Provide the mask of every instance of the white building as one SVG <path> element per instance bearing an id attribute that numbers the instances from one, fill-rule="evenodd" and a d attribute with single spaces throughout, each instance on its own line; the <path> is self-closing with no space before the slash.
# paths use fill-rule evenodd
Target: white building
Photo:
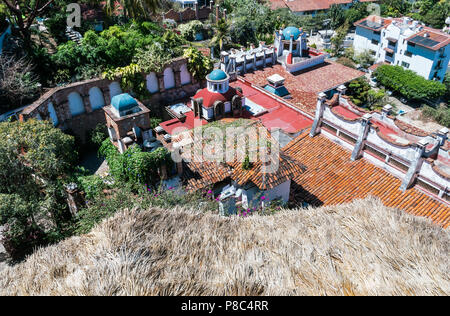
<path id="1" fill-rule="evenodd" d="M 443 81 L 450 59 L 450 35 L 442 31 L 425 26 L 419 22 L 407 17 L 401 18 L 384 18 L 376 16 L 370 16 L 355 23 L 356 31 L 354 42 L 354 48 L 356 53 L 360 53 L 367 50 L 373 55 L 376 63 L 387 63 L 393 65 L 399 65 L 406 69 L 410 69 L 428 80 L 434 80 Z"/>

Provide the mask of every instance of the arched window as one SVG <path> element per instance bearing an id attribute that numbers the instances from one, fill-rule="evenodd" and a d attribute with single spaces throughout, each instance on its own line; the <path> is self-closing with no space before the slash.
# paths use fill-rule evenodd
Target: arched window
<path id="1" fill-rule="evenodd" d="M 185 64 L 183 64 L 180 69 L 181 84 L 183 85 L 190 84 L 191 82 L 191 76 L 189 72 L 188 73 L 187 65 Z"/>
<path id="2" fill-rule="evenodd" d="M 110 95 L 111 99 L 115 96 L 122 94 L 122 90 L 119 83 L 115 82 L 113 82 L 109 85 Z"/>
<path id="3" fill-rule="evenodd" d="M 52 121 L 54 126 L 57 126 L 59 123 L 55 109 L 52 102 L 51 101 L 48 105 L 48 109 L 49 115 Z"/>
<path id="4" fill-rule="evenodd" d="M 69 108 L 72 116 L 76 116 L 84 113 L 85 111 L 83 101 L 80 95 L 76 92 L 73 92 L 68 95 Z"/>
<path id="5" fill-rule="evenodd" d="M 101 90 L 97 87 L 94 87 L 89 90 L 89 98 L 92 110 L 94 111 L 95 110 L 100 109 L 105 106 L 105 102 L 103 94 Z"/>
<path id="6" fill-rule="evenodd" d="M 175 80 L 173 70 L 170 68 L 166 68 L 164 71 L 164 83 L 165 89 L 170 89 L 175 87 Z"/>
<path id="7" fill-rule="evenodd" d="M 146 76 L 147 84 L 147 88 L 150 93 L 155 93 L 159 91 L 159 88 L 158 79 L 155 73 L 153 72 Z"/>

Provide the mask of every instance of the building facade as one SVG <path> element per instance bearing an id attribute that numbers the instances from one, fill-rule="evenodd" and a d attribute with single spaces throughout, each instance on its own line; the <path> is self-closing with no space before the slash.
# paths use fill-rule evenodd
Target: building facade
<path id="1" fill-rule="evenodd" d="M 354 48 L 356 53 L 361 53 L 368 50 L 374 58 L 376 63 L 384 63 L 402 66 L 403 68 L 411 70 L 428 80 L 434 80 L 443 81 L 450 59 L 450 35 L 439 30 L 430 28 L 425 26 L 419 22 L 407 17 L 401 18 L 383 18 L 376 16 L 370 16 L 355 23 L 356 31 L 354 42 Z"/>

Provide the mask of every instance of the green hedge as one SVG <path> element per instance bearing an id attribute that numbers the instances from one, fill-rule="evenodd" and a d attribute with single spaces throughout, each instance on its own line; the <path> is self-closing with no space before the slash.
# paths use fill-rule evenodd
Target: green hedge
<path id="1" fill-rule="evenodd" d="M 379 83 L 388 89 L 401 95 L 410 100 L 423 100 L 421 99 L 434 100 L 444 95 L 446 91 L 445 85 L 437 81 L 433 81 L 427 80 L 410 70 L 406 70 L 399 66 L 384 65 L 379 67 L 374 73 Z"/>

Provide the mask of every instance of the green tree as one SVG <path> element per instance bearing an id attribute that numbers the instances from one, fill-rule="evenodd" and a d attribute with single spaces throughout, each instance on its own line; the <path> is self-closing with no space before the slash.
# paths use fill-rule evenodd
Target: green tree
<path id="1" fill-rule="evenodd" d="M 364 106 L 366 103 L 368 99 L 368 94 L 371 89 L 366 79 L 362 78 L 358 78 L 350 82 L 348 88 L 348 93 L 350 96 L 353 103 L 358 106 Z"/>
<path id="2" fill-rule="evenodd" d="M 445 85 L 437 81 L 427 80 L 414 72 L 410 70 L 406 70 L 399 66 L 383 65 L 378 67 L 374 74 L 380 84 L 388 89 L 393 91 L 411 100 L 435 100 L 445 95 L 446 91 Z"/>
<path id="3" fill-rule="evenodd" d="M 336 29 L 342 25 L 345 21 L 345 11 L 340 5 L 334 4 L 332 5 L 331 5 L 329 10 L 328 13 L 328 17 L 331 21 L 331 27 L 332 29 Z"/>
<path id="4" fill-rule="evenodd" d="M 347 35 L 349 28 L 349 24 L 345 21 L 336 31 L 336 35 L 331 39 L 332 47 L 332 52 L 333 56 L 341 56 L 343 52 L 344 49 L 343 44 L 344 40 Z"/>
<path id="5" fill-rule="evenodd" d="M 71 174 L 78 155 L 74 151 L 74 139 L 55 128 L 48 121 L 40 121 L 30 120 L 26 122 L 0 123 L 0 225 L 6 225 L 4 247 L 15 257 L 19 257 L 31 250 L 34 246 L 54 241 L 65 234 L 69 220 L 63 185 L 64 180 Z"/>
<path id="6" fill-rule="evenodd" d="M 230 25 L 226 20 L 222 18 L 218 22 L 214 27 L 215 31 L 215 34 L 211 41 L 213 45 L 218 46 L 220 51 L 222 51 L 225 43 L 229 42 L 229 37 Z"/>
<path id="7" fill-rule="evenodd" d="M 212 60 L 208 57 L 203 55 L 200 51 L 193 47 L 188 47 L 184 52 L 184 57 L 188 59 L 188 70 L 192 76 L 199 80 L 204 80 L 207 74 L 211 72 L 214 66 Z"/>

